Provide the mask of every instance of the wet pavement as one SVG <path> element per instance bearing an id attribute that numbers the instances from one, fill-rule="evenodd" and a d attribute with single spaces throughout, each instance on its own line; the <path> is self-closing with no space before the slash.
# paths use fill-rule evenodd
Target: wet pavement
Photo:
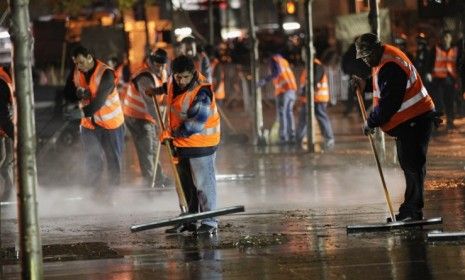
<path id="1" fill-rule="evenodd" d="M 359 115 L 343 116 L 337 106 L 330 109 L 336 137 L 335 150 L 310 155 L 298 148 L 273 146 L 262 149 L 240 143 L 224 143 L 218 153 L 217 162 L 219 207 L 244 205 L 247 212 L 220 217 L 220 227 L 217 236 L 166 235 L 163 229 L 154 229 L 132 234 L 129 229 L 131 225 L 150 222 L 179 215 L 177 197 L 172 187 L 151 189 L 144 187 L 138 176 L 137 166 L 131 144 L 127 147 L 126 154 L 124 184 L 102 202 L 93 191 L 79 188 L 79 180 L 83 175 L 77 143 L 54 148 L 39 163 L 39 210 L 46 279 L 293 279 L 465 279 L 465 241 L 445 242 L 429 242 L 426 237 L 429 231 L 463 231 L 465 227 L 465 187 L 464 180 L 465 152 L 465 119 L 456 120 L 457 129 L 449 134 L 441 130 L 431 143 L 428 164 L 424 213 L 426 217 L 443 216 L 444 224 L 418 228 L 346 234 L 346 225 L 383 222 L 389 216 L 376 166 L 366 137 L 362 135 Z M 15 204 L 2 204 L 2 246 L 4 253 L 1 279 L 20 279 L 16 257 L 17 231 Z M 396 209 L 402 200 L 404 184 L 401 171 L 393 161 L 392 140 L 387 140 L 388 157 L 382 168 Z M 232 121 L 247 131 L 246 115 L 231 112 Z M 166 158 L 162 157 L 165 171 L 169 173 Z"/>

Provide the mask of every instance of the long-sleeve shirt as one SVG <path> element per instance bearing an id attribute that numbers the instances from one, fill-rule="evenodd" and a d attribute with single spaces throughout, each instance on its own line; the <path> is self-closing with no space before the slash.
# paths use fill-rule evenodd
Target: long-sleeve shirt
<path id="1" fill-rule="evenodd" d="M 6 82 L 1 79 L 0 80 L 0 128 L 9 136 L 7 137 L 13 138 L 14 136 L 14 128 L 12 116 L 10 100 L 10 89 L 7 84 Z"/>
<path id="2" fill-rule="evenodd" d="M 277 78 L 281 71 L 278 63 L 273 59 L 271 59 L 270 64 L 270 69 L 271 73 L 262 79 L 259 83 L 259 84 L 264 85 L 264 84 L 269 82 L 274 79 Z"/>
<path id="3" fill-rule="evenodd" d="M 136 87 L 139 93 L 141 93 L 141 97 L 144 99 L 145 103 L 147 106 L 147 112 L 155 119 L 157 119 L 156 115 L 156 111 L 155 111 L 153 98 L 150 97 L 145 94 L 144 94 L 147 89 L 155 88 L 156 85 L 153 77 L 150 73 L 144 72 L 142 72 L 142 73 L 136 76 L 132 81 Z"/>
<path id="4" fill-rule="evenodd" d="M 173 131 L 171 133 L 174 138 L 186 138 L 194 134 L 199 133 L 205 128 L 205 125 L 208 118 L 212 113 L 210 108 L 213 94 L 208 87 L 203 87 L 196 96 L 190 106 L 187 112 L 187 119 L 178 127 Z M 218 146 L 213 146 L 211 147 L 189 147 L 177 148 L 176 152 L 179 157 L 192 158 L 205 156 L 213 154 L 216 150 Z M 180 89 L 172 77 L 173 81 L 173 98 L 182 94 L 192 87 L 198 78 L 197 72 L 190 83 L 182 89 Z M 167 94 L 167 83 L 164 83 L 162 87 L 156 89 L 156 94 Z"/>
<path id="5" fill-rule="evenodd" d="M 104 104 L 107 98 L 112 92 L 115 86 L 114 80 L 115 80 L 114 72 L 108 69 L 106 69 L 103 74 L 95 96 L 90 103 L 82 108 L 85 117 L 92 117 Z M 67 83 L 65 87 L 65 98 L 71 102 L 75 102 L 79 100 L 76 94 L 76 87 L 73 80 L 74 71 L 71 71 L 69 77 L 68 75 Z M 96 62 L 93 68 L 85 73 L 84 73 L 87 83 L 88 83 L 90 79 L 96 68 Z"/>
<path id="6" fill-rule="evenodd" d="M 408 79 L 407 75 L 402 68 L 393 62 L 387 62 L 380 70 L 378 74 L 378 87 L 380 90 L 380 96 L 378 105 L 374 107 L 367 120 L 368 126 L 374 128 L 382 125 L 389 121 L 394 114 L 400 109 L 406 91 L 407 79 Z"/>

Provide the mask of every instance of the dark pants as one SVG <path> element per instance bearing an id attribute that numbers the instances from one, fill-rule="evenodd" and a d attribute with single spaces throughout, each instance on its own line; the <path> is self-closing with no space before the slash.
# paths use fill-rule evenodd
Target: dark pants
<path id="1" fill-rule="evenodd" d="M 399 209 L 399 213 L 403 216 L 422 217 L 422 209 L 424 205 L 423 194 L 424 184 L 424 180 L 426 173 L 426 159 L 428 144 L 430 139 L 432 128 L 432 119 L 425 117 L 409 123 L 399 132 L 396 142 L 397 151 L 400 165 L 404 173 L 406 184 L 404 200 Z"/>
<path id="2" fill-rule="evenodd" d="M 314 103 L 315 113 L 315 117 L 317 121 L 322 134 L 326 142 L 334 139 L 334 136 L 330 120 L 327 113 L 327 103 L 326 102 L 322 103 Z M 301 143 L 302 139 L 306 136 L 307 132 L 307 127 L 308 111 L 307 104 L 303 104 L 300 110 L 298 126 L 297 131 L 297 139 L 298 143 Z"/>
<path id="3" fill-rule="evenodd" d="M 157 132 L 156 125 L 148 121 L 131 117 L 125 116 L 125 124 L 132 136 L 136 150 L 142 175 L 145 181 L 148 186 L 152 186 L 153 175 L 154 171 L 154 166 L 155 152 L 158 147 L 159 143 L 158 139 L 156 139 L 158 133 Z M 161 183 L 162 177 L 162 171 L 160 163 L 158 161 L 157 166 L 157 181 Z"/>
<path id="4" fill-rule="evenodd" d="M 432 84 L 432 97 L 435 104 L 436 110 L 440 113 L 445 113 L 447 118 L 447 124 L 449 127 L 452 126 L 455 116 L 454 107 L 454 103 L 456 99 L 456 94 L 457 96 L 456 90 L 454 87 L 454 80 L 451 78 L 434 78 Z"/>
<path id="5" fill-rule="evenodd" d="M 185 196 L 188 206 L 188 213 L 199 213 L 199 202 L 197 194 L 197 190 L 195 185 L 193 181 L 191 168 L 189 158 L 179 158 L 179 162 L 177 165 L 177 170 L 179 174 L 181 182 Z"/>
<path id="6" fill-rule="evenodd" d="M 116 186 L 121 183 L 121 175 L 122 159 L 124 140 L 124 126 L 122 125 L 115 129 L 105 129 L 98 127 L 95 129 L 88 129 L 81 126 L 81 139 L 85 155 L 86 172 L 85 185 L 91 187 L 98 187 L 104 185 L 102 181 L 102 177 L 104 165 L 106 164 L 108 181 L 109 185 Z"/>

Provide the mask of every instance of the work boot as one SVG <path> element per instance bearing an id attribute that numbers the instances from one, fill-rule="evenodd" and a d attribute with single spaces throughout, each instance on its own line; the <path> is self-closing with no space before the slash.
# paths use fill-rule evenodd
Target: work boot
<path id="1" fill-rule="evenodd" d="M 423 215 L 421 214 L 416 215 L 408 214 L 402 214 L 400 213 L 396 215 L 395 214 L 396 222 L 403 222 L 414 221 L 418 221 L 423 219 Z M 392 221 L 391 217 L 389 217 L 386 219 L 387 223 L 391 223 Z"/>
<path id="2" fill-rule="evenodd" d="M 159 173 L 160 174 L 157 174 L 155 182 L 154 187 L 158 188 L 162 188 L 171 187 L 174 185 L 173 180 L 167 176 Z"/>
<path id="3" fill-rule="evenodd" d="M 208 235 L 216 235 L 217 231 L 217 228 L 206 224 L 202 224 L 195 232 L 196 235 Z"/>
<path id="4" fill-rule="evenodd" d="M 178 224 L 171 228 L 165 230 L 165 233 L 172 234 L 178 234 L 187 231 L 191 232 L 195 232 L 196 230 L 196 224 L 194 223 L 181 223 L 183 224 Z"/>

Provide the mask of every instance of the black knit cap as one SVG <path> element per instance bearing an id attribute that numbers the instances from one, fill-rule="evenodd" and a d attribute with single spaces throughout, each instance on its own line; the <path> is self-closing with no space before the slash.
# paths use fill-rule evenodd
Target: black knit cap
<path id="1" fill-rule="evenodd" d="M 158 64 L 163 64 L 167 63 L 167 53 L 165 50 L 161 49 L 157 49 L 149 55 L 149 58 L 151 62 L 160 63 Z"/>
<path id="2" fill-rule="evenodd" d="M 356 57 L 357 59 L 369 56 L 376 48 L 380 46 L 381 43 L 379 39 L 375 34 L 371 33 L 365 33 L 358 37 L 355 42 L 356 50 Z"/>

